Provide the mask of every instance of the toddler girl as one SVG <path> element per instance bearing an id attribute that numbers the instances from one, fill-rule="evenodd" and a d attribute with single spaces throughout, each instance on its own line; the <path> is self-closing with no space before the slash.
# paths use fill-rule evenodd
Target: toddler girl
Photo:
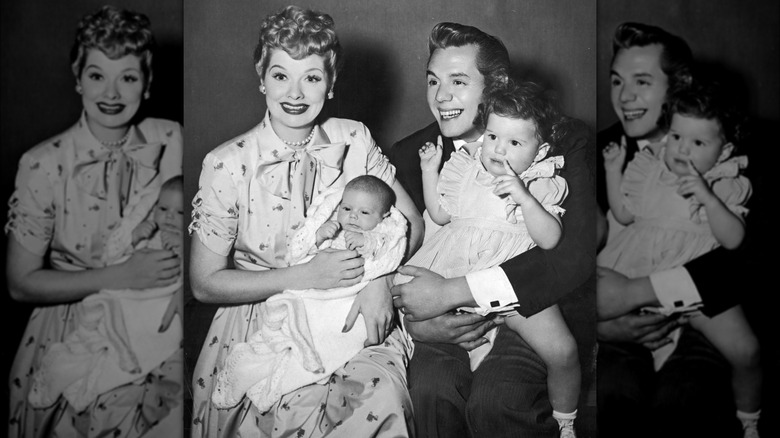
<path id="1" fill-rule="evenodd" d="M 610 231 L 606 246 L 598 255 L 597 263 L 633 278 L 678 267 L 720 246 L 730 249 L 738 248 L 745 234 L 744 216 L 749 212 L 744 206 L 751 193 L 750 183 L 742 173 L 747 165 L 747 157 L 734 155 L 741 132 L 742 118 L 725 99 L 723 92 L 714 81 L 697 79 L 671 93 L 665 116 L 670 128 L 664 142 L 638 153 L 621 175 L 621 170 L 625 157 L 625 145 L 613 144 L 604 149 L 607 190 L 610 207 L 615 219 L 626 228 Z M 703 333 L 733 366 L 732 385 L 737 405 L 737 416 L 742 420 L 746 437 L 756 437 L 760 403 L 761 374 L 758 342 L 739 305 L 711 318 L 698 313 L 695 308 L 677 309 L 673 304 L 661 303 L 662 307 L 643 310 L 671 314 L 691 311 L 690 325 Z M 656 369 L 660 368 L 674 349 L 675 342 L 653 351 Z M 674 342 L 679 335 L 679 328 L 674 335 Z"/>
<path id="2" fill-rule="evenodd" d="M 564 212 L 560 205 L 567 193 L 566 181 L 558 175 L 558 169 L 564 165 L 562 156 L 548 156 L 553 146 L 549 143 L 560 115 L 534 84 L 508 83 L 487 92 L 484 104 L 480 104 L 480 124 L 485 127 L 483 144 L 471 155 L 468 150 L 462 149 L 453 154 L 438 174 L 442 153 L 441 138 L 435 146 L 429 142 L 420 149 L 424 199 L 431 220 L 443 226 L 427 240 L 407 264 L 430 269 L 447 278 L 462 276 L 468 273 L 496 266 L 537 245 L 546 249 L 554 247 L 561 237 L 560 215 Z M 553 414 L 561 428 L 561 436 L 572 437 L 580 386 L 580 369 L 576 343 L 556 304 L 529 318 L 523 317 L 511 308 L 489 309 L 459 309 L 487 315 L 495 313 L 507 316 L 503 323 L 521 335 L 545 362 L 548 373 L 548 385 Z M 476 369 L 489 351 L 497 329 L 487 334 L 490 342 L 470 352 L 472 370 Z M 396 283 L 406 282 L 411 278 L 398 274 Z"/>

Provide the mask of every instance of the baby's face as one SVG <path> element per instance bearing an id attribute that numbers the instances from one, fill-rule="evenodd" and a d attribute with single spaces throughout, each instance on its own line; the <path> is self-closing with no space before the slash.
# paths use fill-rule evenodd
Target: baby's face
<path id="1" fill-rule="evenodd" d="M 183 195 L 180 190 L 170 189 L 164 189 L 161 193 L 154 211 L 154 220 L 161 232 L 166 233 L 174 233 L 181 234 L 183 225 Z"/>
<path id="2" fill-rule="evenodd" d="M 533 163 L 539 149 L 539 141 L 536 135 L 536 126 L 533 121 L 500 116 L 491 113 L 488 119 L 482 146 L 481 160 L 486 169 L 494 176 L 506 175 L 505 161 L 509 164 L 515 173 L 519 174 L 526 170 Z"/>
<path id="3" fill-rule="evenodd" d="M 345 190 L 337 213 L 337 221 L 344 230 L 360 232 L 370 230 L 377 226 L 383 219 L 385 215 L 382 211 L 380 201 L 370 194 L 360 190 Z"/>
<path id="4" fill-rule="evenodd" d="M 691 175 L 695 172 L 691 165 L 702 174 L 706 173 L 718 162 L 721 157 L 727 158 L 732 149 L 731 144 L 726 142 L 722 135 L 719 123 L 715 120 L 687 116 L 674 113 L 668 135 L 664 161 L 671 171 L 680 176 Z"/>

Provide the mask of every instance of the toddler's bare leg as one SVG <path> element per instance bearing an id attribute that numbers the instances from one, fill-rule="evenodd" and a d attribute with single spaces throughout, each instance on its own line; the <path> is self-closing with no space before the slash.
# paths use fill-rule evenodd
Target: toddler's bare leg
<path id="1" fill-rule="evenodd" d="M 690 322 L 692 326 L 704 334 L 707 339 L 723 354 L 732 367 L 732 384 L 737 410 L 744 412 L 756 412 L 760 407 L 762 379 L 762 370 L 760 364 L 760 350 L 758 340 L 750 326 L 741 307 L 737 306 L 711 318 L 702 315 L 692 318 Z"/>
<path id="2" fill-rule="evenodd" d="M 509 317 L 505 320 L 505 325 L 515 331 L 527 342 L 546 364 L 548 373 L 547 382 L 550 402 L 554 410 L 563 413 L 570 413 L 577 409 L 581 383 L 581 372 L 576 342 L 567 326 L 558 306 L 554 305 L 528 318 L 517 315 Z"/>

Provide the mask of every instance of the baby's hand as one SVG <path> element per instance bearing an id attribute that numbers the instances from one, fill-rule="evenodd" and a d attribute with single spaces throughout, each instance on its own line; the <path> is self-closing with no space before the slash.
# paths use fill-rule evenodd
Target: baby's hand
<path id="1" fill-rule="evenodd" d="M 443 148 L 441 136 L 438 136 L 436 145 L 430 142 L 426 142 L 418 151 L 420 158 L 420 165 L 423 172 L 438 172 L 443 153 Z"/>
<path id="2" fill-rule="evenodd" d="M 157 228 L 155 223 L 147 220 L 142 222 L 132 230 L 132 244 L 135 245 L 140 241 L 148 239 L 152 237 Z"/>
<path id="3" fill-rule="evenodd" d="M 320 227 L 318 229 L 316 233 L 317 244 L 319 245 L 326 240 L 334 238 L 340 228 L 340 223 L 331 220 L 326 222 Z"/>
<path id="4" fill-rule="evenodd" d="M 493 182 L 494 182 L 495 186 L 492 192 L 500 197 L 510 196 L 514 203 L 520 205 L 531 196 L 527 188 L 524 183 L 517 174 L 511 167 L 508 161 L 504 161 L 504 167 L 506 171 L 506 174 L 496 177 Z"/>
<path id="5" fill-rule="evenodd" d="M 182 257 L 183 251 L 183 237 L 181 232 L 176 232 L 169 229 L 162 229 L 160 235 L 163 248 L 175 252 L 178 256 Z"/>
<path id="6" fill-rule="evenodd" d="M 366 242 L 366 237 L 362 233 L 350 231 L 346 231 L 344 235 L 347 249 L 352 250 L 356 250 L 363 247 Z"/>
<path id="7" fill-rule="evenodd" d="M 602 152 L 604 159 L 604 167 L 607 172 L 621 172 L 626 158 L 626 151 L 627 149 L 625 136 L 622 136 L 620 145 L 614 142 L 609 143 L 603 150 Z"/>
<path id="8" fill-rule="evenodd" d="M 698 202 L 704 205 L 718 198 L 716 196 L 712 191 L 707 182 L 691 161 L 689 161 L 688 164 L 690 174 L 680 178 L 680 183 L 677 192 L 684 197 L 695 196 Z"/>

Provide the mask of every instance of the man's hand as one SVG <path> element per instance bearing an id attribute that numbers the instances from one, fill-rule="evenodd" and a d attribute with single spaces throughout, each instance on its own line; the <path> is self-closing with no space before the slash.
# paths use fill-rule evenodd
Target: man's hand
<path id="1" fill-rule="evenodd" d="M 597 266 L 597 310 L 599 319 L 605 320 L 614 318 L 647 306 L 660 306 L 648 277 L 641 277 L 634 279 L 629 279 L 624 275 L 608 268 Z"/>
<path id="2" fill-rule="evenodd" d="M 659 314 L 646 314 L 631 313 L 612 319 L 598 322 L 597 331 L 599 340 L 610 342 L 624 342 L 641 344 L 650 350 L 654 350 L 672 342 L 669 334 L 677 328 L 687 323 L 688 319 L 686 316 L 667 316 Z"/>
<path id="3" fill-rule="evenodd" d="M 414 340 L 424 342 L 457 344 L 469 351 L 488 342 L 483 336 L 490 330 L 498 325 L 501 321 L 488 319 L 477 314 L 469 313 L 458 314 L 451 312 L 430 319 L 419 321 L 411 319 L 407 316 L 404 317 L 404 325 Z"/>
<path id="4" fill-rule="evenodd" d="M 470 304 L 466 302 L 459 302 L 461 292 L 455 283 L 459 281 L 466 282 L 464 277 L 453 279 L 446 279 L 440 275 L 427 269 L 413 266 L 402 266 L 397 270 L 401 274 L 414 277 L 407 283 L 392 286 L 393 305 L 404 313 L 407 320 L 423 320 L 441 315 L 458 307 Z"/>

